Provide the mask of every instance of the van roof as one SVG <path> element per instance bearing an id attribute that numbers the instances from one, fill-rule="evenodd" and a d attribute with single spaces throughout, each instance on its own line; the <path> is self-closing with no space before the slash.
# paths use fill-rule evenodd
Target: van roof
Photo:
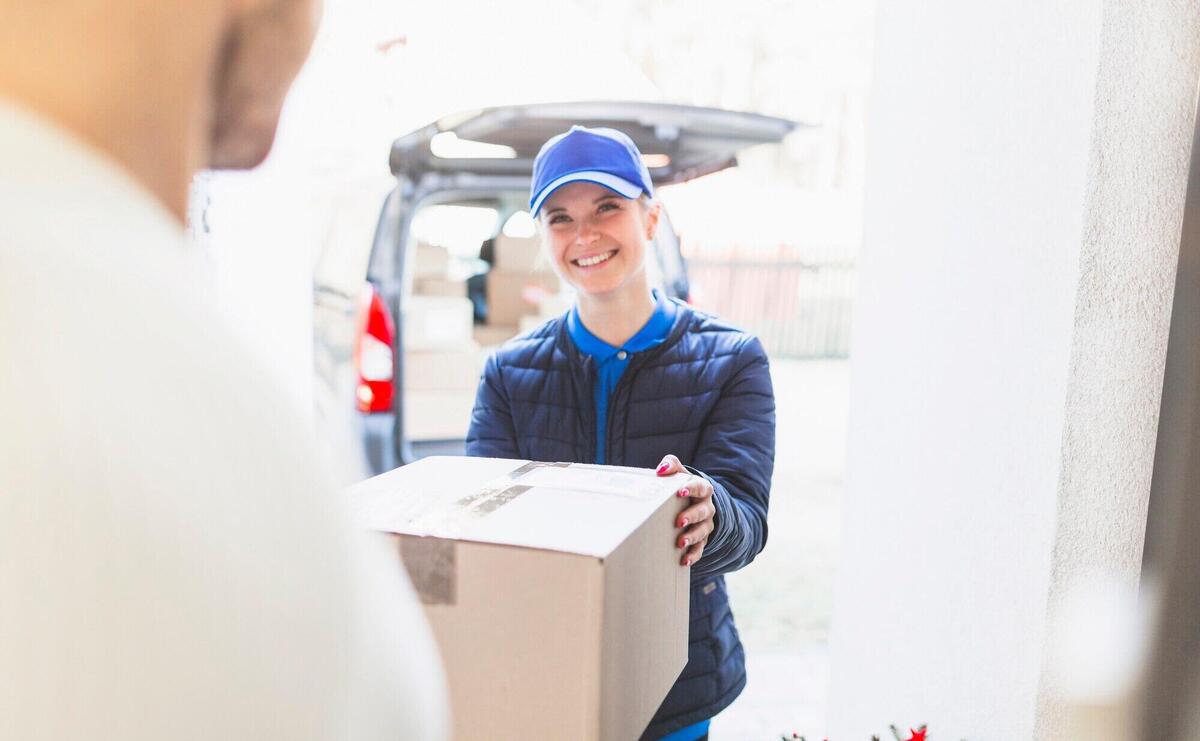
<path id="1" fill-rule="evenodd" d="M 480 109 L 447 116 L 394 140 L 390 160 L 392 173 L 418 179 L 427 172 L 460 173 L 530 178 L 534 158 L 545 140 L 576 125 L 613 127 L 627 133 L 646 157 L 652 180 L 658 185 L 682 182 L 736 165 L 737 152 L 754 145 L 778 142 L 803 124 L 777 117 L 696 106 L 638 101 L 585 101 L 507 106 Z M 440 157 L 433 152 L 434 137 L 449 133 L 461 140 L 508 147 L 505 157 Z"/>

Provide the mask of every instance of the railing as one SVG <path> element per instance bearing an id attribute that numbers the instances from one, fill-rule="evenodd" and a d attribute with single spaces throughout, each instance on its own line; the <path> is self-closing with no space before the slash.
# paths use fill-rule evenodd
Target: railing
<path id="1" fill-rule="evenodd" d="M 719 256 L 710 254 L 688 258 L 687 265 L 693 300 L 698 307 L 758 336 L 772 357 L 809 358 L 843 358 L 849 355 L 852 311 L 857 280 L 855 261 L 850 257 L 809 255 L 801 259 L 791 250 L 775 259 L 747 259 L 746 255 Z"/>

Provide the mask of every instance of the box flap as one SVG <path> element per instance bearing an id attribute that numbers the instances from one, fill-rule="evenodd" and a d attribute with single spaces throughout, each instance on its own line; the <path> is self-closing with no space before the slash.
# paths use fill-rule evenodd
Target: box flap
<path id="1" fill-rule="evenodd" d="M 603 558 L 609 554 L 683 484 L 687 475 L 659 477 L 650 469 L 462 457 L 430 457 L 357 484 L 346 491 L 358 524 L 379 531 L 547 549 Z"/>

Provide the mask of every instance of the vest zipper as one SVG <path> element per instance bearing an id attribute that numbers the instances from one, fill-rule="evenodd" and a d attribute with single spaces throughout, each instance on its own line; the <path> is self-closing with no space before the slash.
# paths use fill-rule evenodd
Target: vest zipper
<path id="1" fill-rule="evenodd" d="M 666 341 L 641 353 L 636 353 L 634 358 L 618 380 L 608 401 L 607 416 L 608 423 L 606 429 L 606 465 L 624 465 L 624 449 L 622 448 L 620 460 L 616 460 L 613 454 L 614 448 L 614 435 L 613 412 L 618 398 L 623 388 L 630 385 L 645 363 L 661 354 L 667 347 L 676 343 Z M 595 448 L 591 459 L 595 459 Z"/>

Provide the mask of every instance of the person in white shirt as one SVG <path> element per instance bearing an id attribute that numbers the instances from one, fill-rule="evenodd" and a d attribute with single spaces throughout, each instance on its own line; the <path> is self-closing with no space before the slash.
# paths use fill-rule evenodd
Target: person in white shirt
<path id="1" fill-rule="evenodd" d="M 191 173 L 202 166 L 252 167 L 269 152 L 285 93 L 309 49 L 318 13 L 310 0 L 0 0 L 0 296 L 0 740 L 208 740 L 443 739 L 447 732 L 442 675 L 432 638 L 395 553 L 351 527 L 318 461 L 303 414 L 287 402 L 213 305 L 183 228 Z"/>

